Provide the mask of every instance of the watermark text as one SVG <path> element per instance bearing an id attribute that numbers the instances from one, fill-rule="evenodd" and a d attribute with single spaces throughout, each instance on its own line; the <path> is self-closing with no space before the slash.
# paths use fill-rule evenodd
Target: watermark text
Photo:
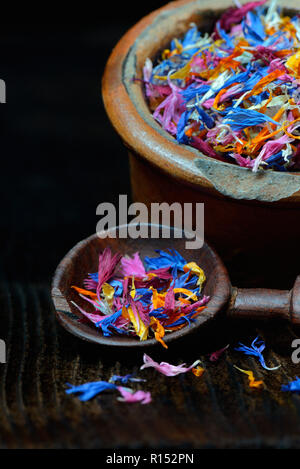
<path id="1" fill-rule="evenodd" d="M 0 339 L 0 364 L 2 364 L 6 363 L 6 345 L 4 340 Z"/>
<path id="2" fill-rule="evenodd" d="M 177 238 L 185 238 L 185 245 L 187 249 L 199 249 L 203 246 L 204 240 L 204 203 L 180 203 L 176 202 L 169 204 L 165 202 L 159 203 L 151 203 L 148 207 L 145 203 L 137 202 L 128 205 L 127 195 L 119 195 L 119 207 L 107 202 L 99 204 L 96 210 L 96 214 L 102 217 L 97 224 L 96 229 L 97 235 L 101 238 L 111 237 L 128 238 L 134 239 L 141 238 L 148 239 L 146 238 L 156 239 L 160 237 L 168 239 L 172 237 Z M 113 229 L 119 224 L 118 234 Z"/>
<path id="3" fill-rule="evenodd" d="M 295 364 L 299 364 L 300 362 L 300 339 L 296 339 L 292 342 L 291 347 L 295 349 L 292 354 L 291 358 L 293 363 Z"/>

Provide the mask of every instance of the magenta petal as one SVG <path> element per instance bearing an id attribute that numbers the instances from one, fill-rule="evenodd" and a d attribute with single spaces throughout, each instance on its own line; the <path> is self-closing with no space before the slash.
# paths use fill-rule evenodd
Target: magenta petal
<path id="1" fill-rule="evenodd" d="M 229 348 L 229 343 L 227 346 L 221 349 L 216 351 L 211 354 L 209 360 L 213 362 L 217 361 L 225 351 Z"/>
<path id="2" fill-rule="evenodd" d="M 98 299 L 101 300 L 100 296 L 103 284 L 109 280 L 112 276 L 121 258 L 121 254 L 117 253 L 114 256 L 109 248 L 105 248 L 103 252 L 99 257 L 98 278 L 98 283 L 96 291 Z"/>
<path id="3" fill-rule="evenodd" d="M 229 9 L 221 16 L 220 21 L 220 25 L 222 29 L 227 30 L 229 29 L 231 25 L 240 22 L 247 13 L 255 8 L 264 4 L 268 1 L 266 0 L 260 0 L 262 1 L 254 2 L 250 2 L 245 4 L 239 8 L 231 8 Z"/>
<path id="4" fill-rule="evenodd" d="M 187 305 L 182 307 L 181 309 L 181 313 L 184 315 L 186 315 L 200 307 L 206 305 L 210 299 L 210 297 L 208 296 L 202 296 L 204 297 L 193 304 Z"/>
<path id="5" fill-rule="evenodd" d="M 175 307 L 175 298 L 174 289 L 172 288 L 170 288 L 167 293 L 165 297 L 165 304 L 164 306 L 166 310 L 170 310 L 173 311 Z"/>

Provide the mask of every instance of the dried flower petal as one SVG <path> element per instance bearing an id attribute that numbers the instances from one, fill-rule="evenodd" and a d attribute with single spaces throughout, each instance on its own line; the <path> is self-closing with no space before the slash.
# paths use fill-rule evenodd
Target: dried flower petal
<path id="1" fill-rule="evenodd" d="M 107 382 L 103 381 L 96 382 L 91 382 L 83 384 L 78 386 L 74 386 L 68 383 L 66 384 L 70 387 L 66 391 L 67 394 L 73 394 L 71 393 L 79 394 L 79 399 L 82 401 L 87 401 L 106 390 L 116 390 L 117 386 L 112 383 Z"/>
<path id="2" fill-rule="evenodd" d="M 261 380 L 255 380 L 254 376 L 252 371 L 244 370 L 234 365 L 234 367 L 243 373 L 248 375 L 249 385 L 249 387 L 258 389 L 263 387 L 264 386 L 264 382 Z"/>
<path id="3" fill-rule="evenodd" d="M 229 343 L 228 345 L 221 349 L 216 351 L 211 354 L 209 360 L 212 362 L 218 361 L 222 354 L 229 348 Z"/>
<path id="4" fill-rule="evenodd" d="M 138 252 L 136 252 L 133 256 L 133 258 L 128 257 L 130 256 L 125 256 L 121 258 L 122 271 L 124 276 L 131 276 L 140 278 L 144 278 L 146 276 L 146 272 L 143 264 L 141 260 Z"/>
<path id="5" fill-rule="evenodd" d="M 297 376 L 295 380 L 290 382 L 286 385 L 282 385 L 281 389 L 282 391 L 286 391 L 300 393 L 300 378 L 298 377 Z"/>
<path id="6" fill-rule="evenodd" d="M 122 397 L 119 397 L 118 400 L 122 402 L 131 403 L 139 402 L 142 404 L 148 404 L 152 402 L 151 394 L 150 392 L 138 391 L 135 392 L 127 388 L 121 387 L 117 387 L 118 391 L 121 393 Z"/>
<path id="7" fill-rule="evenodd" d="M 200 363 L 200 360 L 196 360 L 190 367 L 185 367 L 185 363 L 180 365 L 175 366 L 165 362 L 161 362 L 160 364 L 151 359 L 148 355 L 144 354 L 143 359 L 144 363 L 140 368 L 141 370 L 147 368 L 152 367 L 156 369 L 158 371 L 166 376 L 175 376 L 179 374 L 188 372 L 189 371 L 193 368 L 199 363 Z"/>
<path id="8" fill-rule="evenodd" d="M 201 377 L 203 374 L 205 370 L 205 369 L 199 366 L 195 367 L 197 368 L 192 368 L 192 373 L 197 377 Z"/>
<path id="9" fill-rule="evenodd" d="M 263 341 L 258 339 L 260 337 L 256 337 L 253 341 L 250 347 L 243 345 L 245 344 L 239 343 L 240 347 L 236 348 L 235 349 L 235 350 L 240 351 L 248 355 L 257 357 L 262 366 L 267 370 L 274 370 L 278 369 L 281 365 L 271 368 L 267 367 L 263 356 L 262 353 L 265 348 L 265 345 Z"/>
<path id="10" fill-rule="evenodd" d="M 132 374 L 129 374 L 124 376 L 114 375 L 110 378 L 109 382 L 113 383 L 118 382 L 120 382 L 122 385 L 127 384 L 130 382 L 143 382 L 147 381 L 145 379 L 137 378 Z"/>

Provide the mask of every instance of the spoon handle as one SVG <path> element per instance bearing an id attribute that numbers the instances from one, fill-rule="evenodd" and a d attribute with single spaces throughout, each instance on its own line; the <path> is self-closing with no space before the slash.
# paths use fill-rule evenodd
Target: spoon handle
<path id="1" fill-rule="evenodd" d="M 282 318 L 288 320 L 293 324 L 300 325 L 300 276 L 298 276 L 292 290 L 256 289 L 241 289 L 234 287 L 232 289 L 232 294 L 226 315 L 231 318 L 262 319 Z"/>

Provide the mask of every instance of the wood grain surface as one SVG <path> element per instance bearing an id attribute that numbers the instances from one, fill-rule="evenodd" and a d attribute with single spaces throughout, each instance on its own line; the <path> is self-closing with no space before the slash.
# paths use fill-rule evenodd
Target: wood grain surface
<path id="1" fill-rule="evenodd" d="M 274 322 L 271 332 L 267 323 L 258 330 L 250 323 L 224 323 L 220 321 L 200 335 L 170 344 L 170 350 L 151 349 L 151 356 L 160 361 L 169 361 L 175 364 L 184 361 L 190 363 L 197 358 L 201 358 L 207 370 L 200 379 L 190 373 L 172 378 L 165 377 L 150 369 L 139 373 L 148 381 L 141 387 L 151 391 L 154 401 L 149 405 L 117 403 L 115 394 L 106 394 L 87 403 L 82 403 L 75 397 L 65 395 L 65 383 L 79 384 L 88 381 L 107 379 L 114 373 L 123 374 L 138 370 L 138 366 L 142 364 L 142 352 L 117 349 L 86 343 L 65 332 L 55 319 L 49 288 L 47 284 L 0 284 L 1 324 L 5 324 L 5 332 L 1 332 L 8 345 L 8 363 L 0 366 L 0 448 L 128 448 L 177 446 L 181 448 L 239 447 L 300 447 L 300 396 L 280 392 L 280 387 L 299 372 L 299 366 L 291 363 L 291 341 L 298 336 L 291 328 L 281 322 Z M 264 371 L 254 358 L 246 356 L 230 348 L 228 353 L 216 363 L 209 362 L 207 353 L 230 343 L 235 344 L 238 340 L 247 343 L 259 333 L 268 345 L 265 357 L 269 366 L 282 365 L 278 371 Z M 263 391 L 253 391 L 248 386 L 246 377 L 234 368 L 234 364 L 244 369 L 252 369 L 256 377 L 264 380 L 266 387 Z"/>

